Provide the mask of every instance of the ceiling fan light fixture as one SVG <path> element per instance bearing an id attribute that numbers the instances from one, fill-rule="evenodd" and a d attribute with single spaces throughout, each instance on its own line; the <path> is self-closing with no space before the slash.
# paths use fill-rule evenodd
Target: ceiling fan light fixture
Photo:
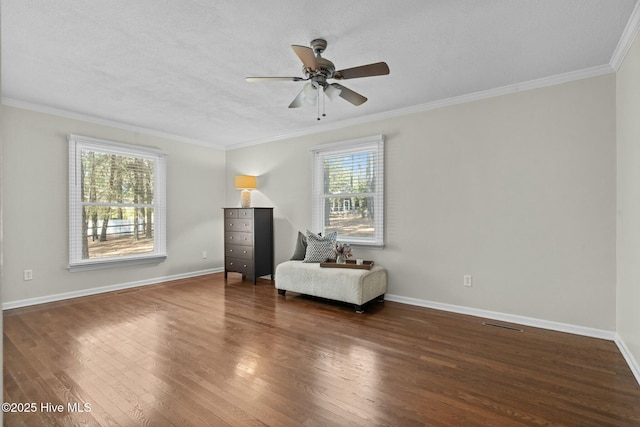
<path id="1" fill-rule="evenodd" d="M 310 98 L 314 99 L 317 98 L 318 94 L 317 90 L 313 83 L 311 82 L 307 82 L 309 83 L 306 83 L 303 90 L 304 90 L 304 94 L 306 98 Z"/>
<path id="2" fill-rule="evenodd" d="M 318 90 L 315 83 L 309 82 L 304 85 L 303 91 L 303 98 L 304 102 L 308 105 L 316 105 L 318 98 Z"/>
<path id="3" fill-rule="evenodd" d="M 332 101 L 341 94 L 341 90 L 331 85 L 327 85 L 324 89 L 324 92 L 331 101 Z"/>

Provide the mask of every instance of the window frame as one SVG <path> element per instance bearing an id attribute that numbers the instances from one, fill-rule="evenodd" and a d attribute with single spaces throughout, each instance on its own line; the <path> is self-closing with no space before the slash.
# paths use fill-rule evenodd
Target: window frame
<path id="1" fill-rule="evenodd" d="M 127 144 L 84 136 L 70 134 L 68 138 L 69 148 L 69 263 L 68 270 L 72 272 L 150 263 L 159 263 L 167 259 L 166 242 L 166 185 L 167 155 L 165 151 L 150 147 Z M 83 229 L 82 224 L 82 211 L 85 203 L 81 198 L 81 152 L 86 149 L 102 153 L 122 155 L 154 160 L 154 195 L 152 204 L 154 213 L 154 248 L 153 252 L 141 254 L 123 255 L 106 258 L 82 259 L 82 246 L 81 241 Z M 114 207 L 119 204 L 114 202 Z"/>
<path id="2" fill-rule="evenodd" d="M 314 231 L 324 232 L 324 199 L 331 197 L 340 197 L 340 195 L 330 195 L 324 193 L 325 176 L 324 171 L 324 159 L 328 156 L 332 156 L 344 154 L 352 154 L 375 151 L 376 155 L 375 189 L 373 193 L 374 209 L 374 236 L 370 238 L 347 236 L 341 236 L 338 231 L 338 242 L 347 243 L 354 246 L 384 247 L 385 243 L 384 236 L 384 212 L 385 208 L 384 197 L 384 145 L 385 139 L 383 135 L 376 135 L 362 138 L 337 142 L 323 145 L 312 148 L 313 158 L 312 199 L 312 226 Z"/>

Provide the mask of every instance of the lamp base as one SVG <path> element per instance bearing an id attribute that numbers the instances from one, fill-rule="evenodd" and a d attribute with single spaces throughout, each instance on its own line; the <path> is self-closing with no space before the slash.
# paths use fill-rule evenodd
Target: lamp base
<path id="1" fill-rule="evenodd" d="M 249 208 L 251 205 L 251 194 L 249 190 L 246 189 L 242 190 L 241 195 L 240 204 L 242 208 Z"/>

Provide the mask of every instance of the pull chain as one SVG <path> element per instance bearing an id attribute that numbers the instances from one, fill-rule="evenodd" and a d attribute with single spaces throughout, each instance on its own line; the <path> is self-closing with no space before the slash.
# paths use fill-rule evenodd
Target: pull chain
<path id="1" fill-rule="evenodd" d="M 317 89 L 319 92 L 317 102 L 317 111 L 318 109 L 317 117 L 317 121 L 321 120 L 320 117 L 320 98 L 322 98 L 322 117 L 326 117 L 326 96 L 324 92 L 321 87 Z"/>
<path id="2" fill-rule="evenodd" d="M 325 117 L 326 117 L 325 111 L 326 101 L 326 95 L 323 89 L 322 93 L 323 103 L 323 111 L 322 116 Z"/>

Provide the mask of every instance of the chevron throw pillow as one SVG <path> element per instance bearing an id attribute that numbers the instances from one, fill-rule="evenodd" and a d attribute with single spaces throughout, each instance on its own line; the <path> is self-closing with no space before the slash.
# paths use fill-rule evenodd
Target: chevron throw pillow
<path id="1" fill-rule="evenodd" d="M 307 247 L 305 256 L 303 262 L 306 263 L 318 263 L 326 261 L 329 258 L 335 258 L 335 254 L 333 250 L 336 246 L 337 236 L 337 232 L 332 232 L 323 237 L 316 234 L 308 230 L 307 231 Z"/>

